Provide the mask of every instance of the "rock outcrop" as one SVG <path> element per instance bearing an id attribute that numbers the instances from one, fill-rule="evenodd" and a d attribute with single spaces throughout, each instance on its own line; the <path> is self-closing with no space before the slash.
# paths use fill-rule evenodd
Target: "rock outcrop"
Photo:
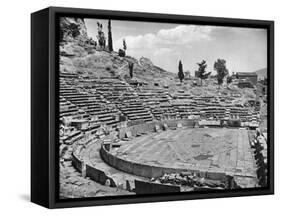
<path id="1" fill-rule="evenodd" d="M 145 57 L 141 57 L 139 60 L 139 63 L 141 67 L 147 70 L 151 71 L 155 71 L 157 73 L 163 73 L 168 72 L 163 69 L 153 64 L 153 63 L 150 59 Z"/>
<path id="2" fill-rule="evenodd" d="M 62 17 L 60 21 L 60 37 L 61 41 L 69 41 L 77 39 L 88 39 L 86 26 L 83 19 L 82 18 L 78 18 Z"/>
<path id="3" fill-rule="evenodd" d="M 129 78 L 129 64 L 133 63 L 134 65 L 133 73 L 135 78 L 140 82 L 151 83 L 157 82 L 158 84 L 162 80 L 171 80 L 175 76 L 171 73 L 166 71 L 159 67 L 155 66 L 150 59 L 143 57 L 138 60 L 129 56 L 119 57 L 117 52 L 110 52 L 106 49 L 100 49 L 96 41 L 87 36 L 87 28 L 83 19 L 82 18 L 62 17 L 60 21 L 60 52 L 61 56 L 60 63 L 60 70 L 67 73 L 77 73 L 78 71 L 82 75 L 92 77 L 119 77 L 122 79 Z"/>

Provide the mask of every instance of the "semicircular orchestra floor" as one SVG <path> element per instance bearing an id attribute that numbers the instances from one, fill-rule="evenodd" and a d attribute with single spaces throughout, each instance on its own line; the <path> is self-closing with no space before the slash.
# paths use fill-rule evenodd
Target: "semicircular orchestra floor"
<path id="1" fill-rule="evenodd" d="M 220 129 L 216 128 L 194 128 L 192 129 L 181 129 L 164 131 L 137 137 L 129 141 L 120 141 L 121 146 L 118 148 L 112 148 L 111 153 L 116 156 L 132 162 L 157 166 L 183 169 L 194 168 L 200 170 L 214 170 L 224 172 L 232 172 L 240 175 L 255 176 L 256 174 L 255 162 L 253 154 L 249 144 L 248 131 L 239 129 L 228 129 L 224 128 Z"/>

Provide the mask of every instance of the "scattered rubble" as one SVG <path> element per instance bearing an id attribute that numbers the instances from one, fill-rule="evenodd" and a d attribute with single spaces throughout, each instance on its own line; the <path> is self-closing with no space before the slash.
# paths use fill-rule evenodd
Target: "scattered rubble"
<path id="1" fill-rule="evenodd" d="M 183 173 L 179 173 L 165 174 L 162 176 L 158 178 L 152 178 L 151 181 L 157 183 L 167 184 L 176 185 L 186 186 L 194 188 L 200 188 L 202 187 L 206 188 L 225 189 L 226 187 L 225 183 L 217 180 L 213 180 L 207 179 L 203 177 L 201 178 L 190 172 L 181 172 Z"/>

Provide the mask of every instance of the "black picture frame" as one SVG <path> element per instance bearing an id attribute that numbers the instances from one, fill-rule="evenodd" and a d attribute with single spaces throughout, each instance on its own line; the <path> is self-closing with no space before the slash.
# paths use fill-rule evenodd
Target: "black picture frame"
<path id="1" fill-rule="evenodd" d="M 274 21 L 239 19 L 208 17 L 147 13 L 116 11 L 85 9 L 54 7 L 50 7 L 31 14 L 31 201 L 48 208 L 57 208 L 87 206 L 121 204 L 184 200 L 245 196 L 274 194 Z M 58 166 L 58 93 L 58 61 L 59 57 L 58 46 L 59 29 L 58 20 L 60 16 L 95 18 L 106 18 L 122 20 L 147 21 L 174 23 L 209 25 L 238 27 L 261 28 L 266 28 L 268 39 L 267 43 L 268 81 L 268 165 L 268 187 L 264 188 L 233 190 L 213 191 L 171 194 L 144 195 L 126 196 L 98 197 L 89 198 L 60 200 L 58 196 L 59 177 Z"/>

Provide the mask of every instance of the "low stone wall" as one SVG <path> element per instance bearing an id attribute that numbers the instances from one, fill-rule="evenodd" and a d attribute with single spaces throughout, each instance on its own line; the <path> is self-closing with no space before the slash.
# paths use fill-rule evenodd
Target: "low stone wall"
<path id="1" fill-rule="evenodd" d="M 102 144 L 100 150 L 100 155 L 104 162 L 105 162 L 114 168 L 125 172 L 131 174 L 148 178 L 155 178 L 163 176 L 165 174 L 177 173 L 184 172 L 188 171 L 194 173 L 199 176 L 217 180 L 223 180 L 226 178 L 226 174 L 221 172 L 204 171 L 187 169 L 174 168 L 155 166 L 144 164 L 137 163 L 120 158 L 114 155 L 104 147 L 106 146 Z M 72 154 L 72 163 L 75 168 L 86 177 L 88 177 L 93 180 L 102 184 L 107 185 L 113 187 L 117 187 L 117 184 L 112 177 L 107 174 L 101 170 L 94 167 L 88 163 L 84 165 L 83 162 L 74 151 Z M 163 129 L 165 124 L 170 128 L 176 128 L 179 123 L 184 127 L 188 127 L 193 128 L 197 121 L 195 120 L 167 120 L 159 122 L 152 122 L 139 125 L 136 125 L 125 128 L 121 128 L 119 132 L 123 133 L 124 138 L 127 131 L 130 130 L 132 136 L 136 136 L 138 134 L 149 132 L 155 132 L 155 126 L 158 125 L 160 129 Z M 135 180 L 135 184 L 139 184 L 135 187 L 136 193 L 155 193 L 161 193 L 162 190 L 163 193 L 172 192 L 176 192 L 181 188 L 167 187 L 170 185 L 164 185 L 143 181 Z"/>
<path id="2" fill-rule="evenodd" d="M 164 123 L 166 123 L 168 127 L 173 127 L 171 128 L 177 127 L 177 126 L 179 123 L 182 124 L 183 127 L 187 127 L 194 128 L 195 124 L 199 121 L 198 120 L 186 119 L 182 119 L 178 120 L 164 120 L 158 123 L 163 127 Z"/>
<path id="3" fill-rule="evenodd" d="M 106 184 L 111 187 L 116 187 L 116 185 L 113 179 L 108 176 L 102 171 L 86 164 L 86 176 L 95 181 L 100 183 L 104 185 Z"/>
<path id="4" fill-rule="evenodd" d="M 163 176 L 165 174 L 177 173 L 189 171 L 195 173 L 199 175 L 201 171 L 197 170 L 193 170 L 181 169 L 164 167 L 160 167 L 143 164 L 136 163 L 129 161 L 127 161 L 114 155 L 113 155 L 102 146 L 100 150 L 100 154 L 102 158 L 106 163 L 115 168 L 128 173 L 139 176 L 150 178 L 155 178 Z M 225 175 L 224 173 L 207 173 L 207 171 L 205 176 L 207 176 L 212 179 L 222 179 L 226 176 Z"/>
<path id="5" fill-rule="evenodd" d="M 135 136 L 140 133 L 150 132 L 148 131 L 153 132 L 154 130 L 154 128 L 157 123 L 155 122 L 149 122 L 151 123 L 147 123 L 135 125 L 128 127 L 119 129 L 119 138 L 121 138 L 121 139 L 125 137 L 126 132 L 130 131 L 132 135 L 133 136 Z"/>
<path id="6" fill-rule="evenodd" d="M 122 158 L 116 156 L 106 149 L 104 145 L 101 146 L 100 153 L 101 157 L 106 163 L 115 168 L 128 173 L 138 176 L 149 178 L 156 178 L 164 175 L 165 174 L 178 173 L 187 171 L 194 173 L 198 176 L 203 177 L 210 179 L 217 180 L 226 180 L 226 173 L 219 170 L 208 170 L 186 169 L 163 167 L 159 166 L 155 166 L 128 161 Z M 132 126 L 128 128 L 124 128 L 124 137 L 126 132 L 126 131 L 130 130 L 133 137 L 137 133 L 151 131 L 151 132 L 155 131 L 155 125 L 159 125 L 162 129 L 165 123 L 170 128 L 176 127 L 180 122 L 184 127 L 188 127 L 193 128 L 197 122 L 194 120 L 166 120 L 168 121 L 157 122 L 153 122 L 143 125 L 138 125 Z"/>
<path id="7" fill-rule="evenodd" d="M 79 158 L 73 151 L 72 153 L 72 164 L 82 175 L 86 175 L 83 177 L 88 177 L 93 180 L 104 185 L 106 184 L 111 187 L 116 187 L 116 184 L 113 179 L 106 174 L 102 171 L 91 166 L 87 164 L 83 167 L 83 161 L 79 159 Z"/>
<path id="8" fill-rule="evenodd" d="M 80 172 L 82 172 L 82 161 L 78 159 L 78 158 L 72 151 L 72 165 Z"/>

